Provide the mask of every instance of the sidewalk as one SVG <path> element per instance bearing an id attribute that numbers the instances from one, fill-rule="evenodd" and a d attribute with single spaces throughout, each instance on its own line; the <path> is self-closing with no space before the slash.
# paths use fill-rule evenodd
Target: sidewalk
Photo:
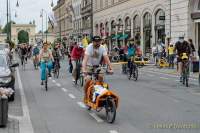
<path id="1" fill-rule="evenodd" d="M 16 81 L 15 87 L 16 91 L 15 96 L 15 101 L 13 102 L 9 102 L 8 118 L 8 120 L 7 127 L 3 128 L 0 128 L 0 133 L 19 133 L 19 122 L 18 118 L 22 117 L 23 115 L 22 109 L 21 98 L 19 90 L 18 84 Z"/>

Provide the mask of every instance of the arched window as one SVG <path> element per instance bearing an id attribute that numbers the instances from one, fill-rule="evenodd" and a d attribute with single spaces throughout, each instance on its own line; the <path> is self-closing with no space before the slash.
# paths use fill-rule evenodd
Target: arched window
<path id="1" fill-rule="evenodd" d="M 100 36 L 103 37 L 104 35 L 104 24 L 102 22 L 100 25 Z"/>
<path id="2" fill-rule="evenodd" d="M 95 30 L 96 28 L 95 32 L 96 30 L 96 35 L 100 34 L 99 33 L 98 23 L 97 25 L 96 23 Z"/>
<path id="3" fill-rule="evenodd" d="M 111 30 L 112 34 L 115 34 L 116 30 L 116 24 L 114 20 L 111 22 Z"/>
<path id="4" fill-rule="evenodd" d="M 125 29 L 126 31 L 130 31 L 131 29 L 131 21 L 130 17 L 127 17 L 125 20 Z"/>
<path id="5" fill-rule="evenodd" d="M 151 26 L 152 22 L 152 17 L 150 13 L 148 12 L 147 13 L 146 12 L 144 16 L 144 20 L 143 23 L 144 21 L 144 26 Z"/>
<path id="6" fill-rule="evenodd" d="M 156 18 L 155 22 L 156 20 L 156 25 L 165 25 L 165 12 L 161 9 L 157 11 L 156 13 L 156 17 L 154 18 Z"/>
<path id="7" fill-rule="evenodd" d="M 107 21 L 105 24 L 105 33 L 107 37 L 109 34 L 109 25 Z"/>
<path id="8" fill-rule="evenodd" d="M 140 20 L 139 15 L 136 15 L 133 19 L 133 29 L 136 29 L 134 30 L 139 29 L 140 29 Z"/>
<path id="9" fill-rule="evenodd" d="M 118 31 L 122 31 L 123 29 L 123 22 L 121 18 L 118 20 Z"/>
<path id="10" fill-rule="evenodd" d="M 156 12 L 155 17 L 155 33 L 156 37 L 155 35 L 155 40 L 157 43 L 159 39 L 160 40 L 164 43 L 165 43 L 165 12 L 161 9 L 160 9 Z"/>

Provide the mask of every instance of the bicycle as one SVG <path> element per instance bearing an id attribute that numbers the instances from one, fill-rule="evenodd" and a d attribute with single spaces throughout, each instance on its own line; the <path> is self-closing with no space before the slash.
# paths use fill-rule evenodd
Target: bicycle
<path id="1" fill-rule="evenodd" d="M 138 79 L 138 74 L 139 76 L 138 71 L 138 67 L 136 63 L 134 62 L 134 58 L 132 58 L 129 64 L 129 69 L 127 73 L 128 78 L 130 81 L 132 77 L 134 80 L 135 81 L 139 80 Z"/>
<path id="2" fill-rule="evenodd" d="M 54 78 L 57 78 L 58 80 L 59 76 L 60 70 L 59 60 L 55 60 L 54 69 L 53 74 L 54 72 Z"/>
<path id="3" fill-rule="evenodd" d="M 48 63 L 49 62 L 45 61 L 45 68 L 46 66 L 45 71 L 46 71 L 45 74 L 46 72 L 45 78 L 46 76 L 45 81 L 45 90 L 48 91 L 48 76 L 49 78 L 48 73 L 48 69 L 47 65 L 48 67 Z"/>
<path id="4" fill-rule="evenodd" d="M 189 87 L 189 72 L 190 74 L 189 69 L 189 61 L 187 56 L 186 53 L 183 53 L 182 60 L 183 65 L 182 70 L 182 74 L 181 74 L 183 85 L 186 85 L 186 87 Z"/>
<path id="5" fill-rule="evenodd" d="M 39 65 L 38 61 L 39 62 L 37 55 L 36 54 L 33 58 L 33 63 L 35 70 L 37 70 Z"/>
<path id="6" fill-rule="evenodd" d="M 80 60 L 77 60 L 76 63 L 76 67 L 75 74 L 76 76 L 75 81 L 75 85 L 78 85 L 78 80 L 80 85 L 82 88 L 84 84 L 84 78 L 82 73 L 81 72 L 81 64 Z"/>
<path id="7" fill-rule="evenodd" d="M 99 74 L 104 74 L 100 72 L 101 70 L 101 68 L 97 68 L 92 70 L 95 72 L 89 72 L 86 74 L 91 75 L 91 79 L 88 84 L 88 86 L 86 92 L 86 96 L 84 100 L 84 102 L 87 106 L 88 108 L 86 109 L 90 110 L 92 109 L 98 111 L 96 112 L 100 112 L 103 109 L 105 109 L 106 113 L 106 119 L 108 123 L 114 123 L 114 122 L 116 118 L 116 114 L 118 106 L 119 97 L 114 93 L 110 90 L 109 85 L 103 81 L 100 81 L 98 80 Z M 98 94 L 97 95 L 96 90 L 100 89 L 103 93 Z"/>
<path id="8" fill-rule="evenodd" d="M 26 62 L 25 64 L 26 55 L 21 55 L 21 61 L 22 69 L 25 70 L 25 66 Z"/>

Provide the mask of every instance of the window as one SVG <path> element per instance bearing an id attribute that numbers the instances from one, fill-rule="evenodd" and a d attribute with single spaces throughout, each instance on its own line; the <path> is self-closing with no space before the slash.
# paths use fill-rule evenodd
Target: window
<path id="1" fill-rule="evenodd" d="M 114 19 L 111 23 L 111 30 L 112 34 L 115 34 L 116 26 Z"/>
<path id="2" fill-rule="evenodd" d="M 156 25 L 165 25 L 165 12 L 162 10 L 158 10 L 156 14 Z"/>
<path id="3" fill-rule="evenodd" d="M 141 28 L 140 27 L 140 20 L 139 15 L 136 15 L 133 20 L 133 29 Z"/>
<path id="4" fill-rule="evenodd" d="M 151 26 L 152 22 L 152 17 L 150 13 L 148 11 L 144 16 L 144 21 L 143 19 L 144 23 L 144 26 Z"/>
<path id="5" fill-rule="evenodd" d="M 108 5 L 108 0 L 105 0 L 105 7 L 109 6 Z"/>
<path id="6" fill-rule="evenodd" d="M 123 23 L 122 19 L 119 19 L 119 21 L 118 25 L 119 23 L 118 27 L 118 31 L 122 31 L 123 29 Z"/>
<path id="7" fill-rule="evenodd" d="M 130 31 L 131 29 L 131 20 L 128 16 L 125 20 L 125 30 L 126 30 Z"/>

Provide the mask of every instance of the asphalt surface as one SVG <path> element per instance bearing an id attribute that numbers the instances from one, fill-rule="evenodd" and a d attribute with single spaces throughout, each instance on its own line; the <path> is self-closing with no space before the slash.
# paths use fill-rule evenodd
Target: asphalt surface
<path id="1" fill-rule="evenodd" d="M 146 67 L 139 69 L 140 72 L 138 81 L 129 81 L 125 75 L 121 74 L 119 66 L 114 66 L 115 70 L 115 75 L 106 75 L 106 82 L 110 83 L 110 88 L 120 97 L 120 101 L 115 124 L 108 124 L 105 119 L 105 111 L 103 110 L 98 113 L 94 111 L 87 111 L 82 102 L 83 96 L 83 92 L 82 88 L 73 85 L 71 78 L 71 74 L 68 73 L 67 68 L 67 62 L 65 59 L 62 63 L 61 74 L 59 79 L 51 78 L 48 83 L 49 85 L 49 89 L 47 93 L 44 88 L 44 87 L 40 85 L 40 79 L 39 70 L 34 70 L 31 60 L 27 63 L 25 72 L 20 66 L 19 69 L 20 75 L 29 111 L 31 123 L 35 133 L 93 133 L 91 132 L 98 133 L 200 133 L 200 89 L 197 83 L 197 79 L 191 79 L 190 86 L 188 89 L 176 80 L 179 79 L 174 75 L 158 73 L 150 68 Z"/>

